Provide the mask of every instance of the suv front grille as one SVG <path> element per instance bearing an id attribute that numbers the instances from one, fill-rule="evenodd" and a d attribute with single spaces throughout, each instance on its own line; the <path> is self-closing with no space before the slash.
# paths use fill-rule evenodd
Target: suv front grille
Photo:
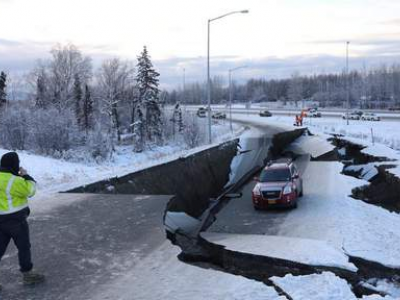
<path id="1" fill-rule="evenodd" d="M 281 190 L 278 190 L 274 191 L 262 191 L 262 194 L 263 198 L 268 199 L 276 199 L 280 198 Z"/>

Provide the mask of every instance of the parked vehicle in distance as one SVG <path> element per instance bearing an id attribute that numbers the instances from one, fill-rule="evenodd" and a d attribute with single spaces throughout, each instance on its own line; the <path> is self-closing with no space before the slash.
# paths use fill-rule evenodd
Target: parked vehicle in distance
<path id="1" fill-rule="evenodd" d="M 400 106 L 391 106 L 391 108 L 390 106 L 388 110 L 391 111 L 400 111 Z"/>
<path id="2" fill-rule="evenodd" d="M 360 120 L 362 115 L 363 115 L 363 112 L 361 111 L 352 111 L 354 112 L 350 112 L 348 118 L 350 120 Z M 342 114 L 342 119 L 346 119 L 347 118 L 347 114 L 345 113 Z"/>
<path id="3" fill-rule="evenodd" d="M 221 112 L 217 112 L 213 114 L 212 117 L 214 119 L 226 119 L 226 114 Z"/>
<path id="4" fill-rule="evenodd" d="M 285 159 L 281 160 L 275 161 L 266 166 L 261 173 L 259 178 L 254 178 L 258 181 L 252 191 L 252 201 L 255 209 L 264 209 L 274 207 L 289 207 L 293 208 L 297 207 L 297 199 L 303 195 L 303 182 L 295 165 L 290 159 Z"/>
<path id="5" fill-rule="evenodd" d="M 205 108 L 201 107 L 197 110 L 197 113 L 196 113 L 198 117 L 203 118 L 207 117 L 206 116 L 207 110 Z"/>
<path id="6" fill-rule="evenodd" d="M 264 111 L 260 111 L 259 116 L 264 117 L 271 117 L 272 115 L 272 113 L 271 112 L 267 110 L 262 110 Z"/>
<path id="7" fill-rule="evenodd" d="M 308 117 L 317 118 L 323 117 L 321 116 L 323 115 L 319 112 L 318 111 L 318 110 L 314 108 L 315 109 L 310 109 L 307 114 Z"/>
<path id="8" fill-rule="evenodd" d="M 361 120 L 370 121 L 379 121 L 381 120 L 380 117 L 373 113 L 365 113 L 361 116 Z"/>

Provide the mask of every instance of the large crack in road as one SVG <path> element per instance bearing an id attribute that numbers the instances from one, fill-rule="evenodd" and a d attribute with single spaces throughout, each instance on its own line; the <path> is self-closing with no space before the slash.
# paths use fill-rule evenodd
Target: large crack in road
<path id="1" fill-rule="evenodd" d="M 274 287 L 278 293 L 291 299 L 284 291 L 271 282 L 270 277 L 275 276 L 284 276 L 288 274 L 301 275 L 318 274 L 325 271 L 331 272 L 344 279 L 352 286 L 353 291 L 357 297 L 378 293 L 362 283 L 378 278 L 384 278 L 396 282 L 400 275 L 399 269 L 387 267 L 381 264 L 347 254 L 349 261 L 357 267 L 357 271 L 350 271 L 346 269 L 321 265 L 311 265 L 263 255 L 257 255 L 231 250 L 217 243 L 208 241 L 201 237 L 189 237 L 178 232 L 173 238 L 173 242 L 183 248 L 179 258 L 184 261 L 202 267 L 207 263 L 207 267 L 221 269 L 229 273 L 257 280 Z M 279 233 L 279 226 L 286 218 L 290 218 L 291 211 L 255 212 L 249 199 L 250 191 L 255 184 L 249 181 L 234 191 L 241 192 L 242 196 L 229 200 L 229 204 L 216 215 L 215 221 L 208 230 L 212 232 L 244 234 L 275 235 Z M 338 148 L 322 154 L 318 157 L 311 157 L 315 164 L 325 161 L 334 161 L 338 159 Z M 310 162 L 310 156 L 303 153 L 296 156 L 302 174 Z M 275 157 L 282 154 L 284 149 L 280 143 L 279 147 L 270 147 L 279 150 L 274 153 Z"/>
<path id="2" fill-rule="evenodd" d="M 355 188 L 352 192 L 352 196 L 356 199 L 361 200 L 367 203 L 377 205 L 391 211 L 400 212 L 400 179 L 387 170 L 393 168 L 395 162 L 385 157 L 369 155 L 361 151 L 367 147 L 345 140 L 339 136 L 335 136 L 331 140 L 333 144 L 337 147 L 339 155 L 338 158 L 344 165 L 343 174 L 368 181 L 369 183 L 360 187 Z"/>

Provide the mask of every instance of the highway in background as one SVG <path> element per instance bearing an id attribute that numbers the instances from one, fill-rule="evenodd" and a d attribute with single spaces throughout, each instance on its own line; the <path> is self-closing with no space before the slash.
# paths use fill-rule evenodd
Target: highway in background
<path id="1" fill-rule="evenodd" d="M 279 108 L 279 109 L 264 107 L 259 106 L 259 107 L 244 108 L 236 107 L 232 107 L 232 113 L 237 114 L 244 114 L 250 115 L 259 114 L 260 111 L 265 110 L 270 111 L 273 115 L 288 116 L 293 116 L 293 117 L 301 112 L 301 108 Z M 361 110 L 362 111 L 374 113 L 380 117 L 381 117 L 381 120 L 388 121 L 400 121 L 400 112 L 391 111 L 385 110 Z M 342 118 L 342 116 L 346 111 L 345 109 L 331 108 L 321 108 L 317 111 L 321 112 L 323 118 L 327 117 L 332 118 Z M 224 112 L 228 115 L 229 111 L 229 107 L 222 105 L 213 105 L 212 108 L 213 111 L 219 111 Z M 184 107 L 189 110 L 197 111 L 198 107 L 207 107 L 203 105 L 188 105 Z M 361 109 L 353 109 L 349 111 L 358 110 Z"/>

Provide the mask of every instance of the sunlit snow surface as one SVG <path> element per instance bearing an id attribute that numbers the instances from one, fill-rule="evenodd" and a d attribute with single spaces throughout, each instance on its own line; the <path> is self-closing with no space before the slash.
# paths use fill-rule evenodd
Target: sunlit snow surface
<path id="1" fill-rule="evenodd" d="M 356 272 L 357 268 L 353 264 L 349 262 L 348 258 L 341 249 L 336 248 L 323 241 L 297 238 L 274 236 L 243 234 L 231 234 L 207 232 L 202 234 L 202 237 L 211 242 L 225 247 L 230 250 L 262 256 L 266 256 L 288 260 L 316 266 L 324 266 L 337 267 Z"/>
<path id="2" fill-rule="evenodd" d="M 323 272 L 325 273 L 302 276 L 294 276 L 289 274 L 282 278 L 277 277 L 273 277 L 272 281 L 292 297 L 293 300 L 355 300 L 359 299 L 352 292 L 350 287 L 345 280 L 342 279 L 329 272 Z M 377 300 L 379 299 L 392 300 L 396 299 L 389 296 L 384 298 L 378 295 L 366 296 L 361 299 Z"/>

